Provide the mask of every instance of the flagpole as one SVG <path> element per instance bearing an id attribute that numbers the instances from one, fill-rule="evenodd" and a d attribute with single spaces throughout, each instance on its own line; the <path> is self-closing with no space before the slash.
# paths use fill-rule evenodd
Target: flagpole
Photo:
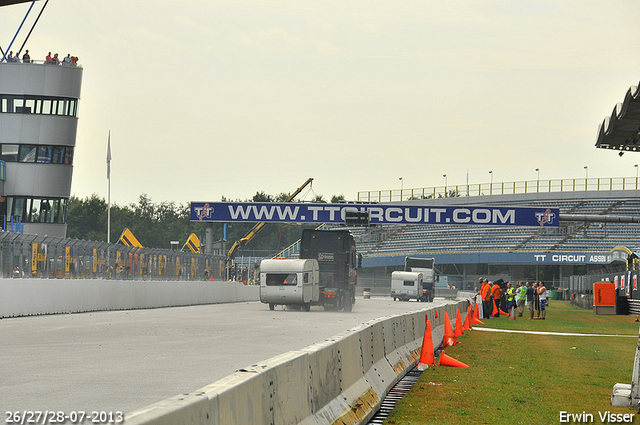
<path id="1" fill-rule="evenodd" d="M 107 158 L 106 160 L 107 164 L 107 169 L 108 191 L 108 212 L 107 235 L 107 243 L 110 243 L 111 216 L 110 209 L 111 205 L 110 194 L 110 165 L 111 159 L 110 136 L 110 130 L 108 137 Z"/>

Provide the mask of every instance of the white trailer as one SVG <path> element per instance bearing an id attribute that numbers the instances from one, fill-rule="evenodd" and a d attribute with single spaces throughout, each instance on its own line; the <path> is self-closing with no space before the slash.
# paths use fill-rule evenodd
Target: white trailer
<path id="1" fill-rule="evenodd" d="M 391 296 L 394 300 L 408 300 L 413 299 L 420 300 L 423 295 L 423 277 L 421 273 L 414 272 L 392 271 L 391 286 Z"/>
<path id="2" fill-rule="evenodd" d="M 276 305 L 297 305 L 309 312 L 311 304 L 318 303 L 320 296 L 320 278 L 318 261 L 314 259 L 267 259 L 261 261 L 260 270 L 260 301 L 268 304 L 272 311 Z"/>

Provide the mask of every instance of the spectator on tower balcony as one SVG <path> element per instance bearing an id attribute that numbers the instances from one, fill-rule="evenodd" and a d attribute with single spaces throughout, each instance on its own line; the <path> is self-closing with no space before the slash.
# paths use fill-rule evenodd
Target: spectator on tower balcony
<path id="1" fill-rule="evenodd" d="M 51 51 L 50 53 L 49 51 L 45 59 L 45 64 L 51 64 L 53 63 L 53 59 L 51 55 Z"/>
<path id="2" fill-rule="evenodd" d="M 23 63 L 31 63 L 30 57 L 29 54 L 29 50 L 26 50 L 25 53 L 22 58 Z"/>
<path id="3" fill-rule="evenodd" d="M 60 60 L 58 56 L 58 53 L 55 53 L 53 59 L 52 57 L 52 62 L 54 65 L 58 65 L 60 64 Z"/>
<path id="4" fill-rule="evenodd" d="M 71 57 L 69 52 L 67 56 L 63 58 L 63 62 L 62 65 L 65 66 L 70 66 L 71 62 Z"/>
<path id="5" fill-rule="evenodd" d="M 6 60 L 9 64 L 9 62 L 14 62 L 13 50 L 12 52 L 11 50 L 9 54 L 6 58 Z"/>

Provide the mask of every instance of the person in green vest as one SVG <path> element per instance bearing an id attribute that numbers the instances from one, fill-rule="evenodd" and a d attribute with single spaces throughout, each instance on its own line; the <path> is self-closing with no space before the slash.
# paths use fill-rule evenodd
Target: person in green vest
<path id="1" fill-rule="evenodd" d="M 516 293 L 516 305 L 518 309 L 518 317 L 523 317 L 524 308 L 526 301 L 526 292 L 527 290 L 524 282 L 520 281 Z"/>
<path id="2" fill-rule="evenodd" d="M 516 307 L 515 298 L 515 287 L 514 289 L 510 282 L 507 282 L 506 299 L 507 297 L 507 306 L 508 312 L 510 316 L 510 320 L 516 320 L 515 315 L 515 305 Z"/>

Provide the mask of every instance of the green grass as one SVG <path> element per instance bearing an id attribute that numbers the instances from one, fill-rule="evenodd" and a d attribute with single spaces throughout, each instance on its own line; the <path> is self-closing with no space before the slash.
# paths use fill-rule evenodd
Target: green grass
<path id="1" fill-rule="evenodd" d="M 638 343 L 637 338 L 559 336 L 489 332 L 472 329 L 459 338 L 460 344 L 446 349 L 446 354 L 470 366 L 470 369 L 447 367 L 432 367 L 425 371 L 410 393 L 399 402 L 385 424 L 560 424 L 560 411 L 577 414 L 592 413 L 595 423 L 601 423 L 597 412 L 636 413 L 633 409 L 610 407 L 610 398 L 613 386 L 617 382 L 630 383 L 636 347 Z M 589 310 L 584 310 L 571 306 L 569 302 L 552 301 L 545 321 L 522 318 L 512 322 L 505 316 L 499 319 L 485 320 L 485 324 L 476 327 L 541 331 L 625 335 L 638 335 L 636 316 L 596 316 Z"/>

